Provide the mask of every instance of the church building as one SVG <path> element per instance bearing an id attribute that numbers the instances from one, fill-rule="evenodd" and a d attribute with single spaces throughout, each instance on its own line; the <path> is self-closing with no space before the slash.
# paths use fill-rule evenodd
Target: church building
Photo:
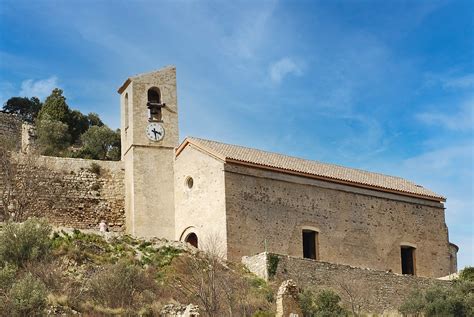
<path id="1" fill-rule="evenodd" d="M 161 70 L 128 78 L 118 91 L 121 96 L 122 158 L 125 169 L 125 215 L 127 232 L 133 235 L 185 241 L 199 248 L 211 241 L 219 240 L 226 258 L 238 261 L 243 257 L 266 251 L 327 262 L 429 277 L 441 277 L 456 271 L 457 247 L 449 242 L 448 231 L 445 221 L 444 197 L 410 181 L 397 177 L 303 159 L 215 141 L 188 137 L 179 145 L 178 110 L 175 67 L 168 67 Z"/>

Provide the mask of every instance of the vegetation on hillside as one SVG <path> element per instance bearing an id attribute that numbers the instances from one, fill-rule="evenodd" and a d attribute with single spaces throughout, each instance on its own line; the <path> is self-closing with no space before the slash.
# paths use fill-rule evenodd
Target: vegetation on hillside
<path id="1" fill-rule="evenodd" d="M 97 316 L 158 316 L 162 306 L 168 303 L 198 304 L 202 316 L 272 316 L 273 292 L 265 282 L 244 270 L 242 266 L 226 262 L 211 250 L 200 252 L 186 246 L 155 240 L 139 240 L 126 235 L 105 238 L 101 235 L 83 233 L 78 230 L 68 233 L 63 231 L 53 233 L 51 228 L 45 220 L 30 219 L 22 223 L 6 223 L 0 232 L 0 298 L 1 316 L 40 316 L 47 313 L 70 315 L 76 313 Z"/>
<path id="2" fill-rule="evenodd" d="M 309 290 L 305 290 L 300 294 L 299 298 L 299 302 L 304 316 L 311 317 L 342 317 L 349 316 L 349 312 L 340 305 L 341 300 L 340 296 L 332 290 L 322 290 L 316 294 Z"/>
<path id="3" fill-rule="evenodd" d="M 474 267 L 467 267 L 459 273 L 459 278 L 454 280 L 451 288 L 432 287 L 423 292 L 416 291 L 412 293 L 399 309 L 404 315 L 417 317 L 420 316 L 430 317 L 434 316 L 453 317 L 470 317 L 474 316 Z"/>
<path id="4" fill-rule="evenodd" d="M 17 115 L 25 121 L 35 124 L 37 129 L 37 143 L 40 153 L 44 155 L 55 156 L 67 156 L 81 158 L 108 160 L 120 160 L 120 130 L 113 131 L 105 125 L 96 113 L 83 114 L 79 111 L 70 109 L 62 90 L 56 87 L 42 104 L 38 98 L 34 97 L 30 99 L 22 97 L 11 97 L 3 106 L 3 111 Z"/>

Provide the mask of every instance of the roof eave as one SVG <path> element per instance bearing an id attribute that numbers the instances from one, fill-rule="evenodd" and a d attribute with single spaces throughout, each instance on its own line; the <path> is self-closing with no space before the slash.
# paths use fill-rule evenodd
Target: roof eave
<path id="1" fill-rule="evenodd" d="M 117 91 L 120 94 L 122 94 L 131 82 L 131 80 L 132 79 L 128 78 L 127 79 Z"/>

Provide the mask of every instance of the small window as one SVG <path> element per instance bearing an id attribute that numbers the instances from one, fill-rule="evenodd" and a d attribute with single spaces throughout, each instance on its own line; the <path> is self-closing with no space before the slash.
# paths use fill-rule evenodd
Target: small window
<path id="1" fill-rule="evenodd" d="M 185 183 L 185 184 L 188 189 L 192 189 L 194 184 L 193 178 L 191 177 L 187 177 Z"/>
<path id="2" fill-rule="evenodd" d="M 415 275 L 415 248 L 410 246 L 401 246 L 401 258 L 402 270 L 402 274 Z"/>
<path id="3" fill-rule="evenodd" d="M 317 242 L 318 236 L 318 232 L 311 230 L 303 230 L 302 236 L 303 240 L 303 257 L 306 258 L 316 260 L 318 259 L 318 247 Z"/>
<path id="4" fill-rule="evenodd" d="M 126 131 L 129 127 L 129 100 L 128 93 L 126 93 L 124 99 L 124 115 L 125 125 L 125 129 Z"/>

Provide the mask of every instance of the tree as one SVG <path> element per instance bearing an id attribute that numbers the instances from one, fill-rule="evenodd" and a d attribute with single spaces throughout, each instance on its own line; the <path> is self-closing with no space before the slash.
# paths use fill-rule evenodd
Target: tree
<path id="1" fill-rule="evenodd" d="M 76 143 L 79 139 L 80 141 L 80 136 L 89 129 L 89 118 L 77 110 L 73 110 L 70 114 L 68 123 L 69 131 L 69 132 L 71 136 L 71 143 Z"/>
<path id="2" fill-rule="evenodd" d="M 104 126 L 104 124 L 97 113 L 89 113 L 87 116 L 88 121 L 90 126 L 100 126 L 98 127 Z"/>
<path id="3" fill-rule="evenodd" d="M 33 122 L 36 118 L 42 106 L 42 104 L 37 97 L 33 97 L 29 99 L 25 97 L 12 97 L 3 105 L 3 109 L 5 112 L 19 115 L 22 119 L 29 122 Z"/>
<path id="4" fill-rule="evenodd" d="M 71 138 L 69 131 L 68 125 L 60 121 L 56 120 L 51 120 L 47 115 L 43 115 L 42 119 L 38 121 L 37 126 L 38 146 L 40 150 L 41 154 L 51 156 L 60 156 L 64 154 L 66 149 L 69 147 Z"/>
<path id="5" fill-rule="evenodd" d="M 70 111 L 69 107 L 66 102 L 66 98 L 63 95 L 63 91 L 58 88 L 54 88 L 50 96 L 47 97 L 41 110 L 39 111 L 38 118 L 40 120 L 49 119 L 47 120 L 59 121 L 66 124 L 68 123 L 70 116 Z"/>
<path id="6" fill-rule="evenodd" d="M 120 147 L 120 134 L 118 131 L 114 131 L 107 127 L 108 126 L 102 125 L 104 126 L 91 126 L 81 137 L 83 145 L 82 154 L 92 159 L 99 159 L 104 160 L 109 158 L 112 151 Z"/>
<path id="7" fill-rule="evenodd" d="M 451 285 L 439 286 L 433 286 L 429 288 L 424 292 L 416 291 L 408 296 L 399 309 L 401 313 L 405 315 L 433 317 L 438 316 L 455 317 L 474 316 L 474 281 L 472 278 L 472 267 L 468 267 L 460 272 L 459 279 L 453 281 Z"/>

